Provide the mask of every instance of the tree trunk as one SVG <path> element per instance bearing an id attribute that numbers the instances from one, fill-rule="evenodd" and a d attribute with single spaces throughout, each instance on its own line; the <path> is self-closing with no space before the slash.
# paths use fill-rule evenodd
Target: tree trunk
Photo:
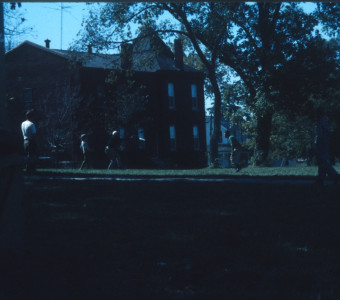
<path id="1" fill-rule="evenodd" d="M 270 139 L 272 124 L 272 116 L 273 116 L 272 112 L 267 112 L 259 116 L 257 116 L 257 122 L 255 147 L 255 160 L 254 162 L 256 166 L 262 165 L 265 163 L 268 157 L 270 146 Z"/>
<path id="2" fill-rule="evenodd" d="M 218 157 L 218 145 L 221 132 L 221 95 L 219 87 L 216 80 L 215 76 L 210 76 L 210 80 L 212 84 L 214 94 L 215 98 L 214 103 L 214 124 L 213 133 L 210 139 L 210 152 L 211 164 L 214 164 L 216 160 Z"/>
<path id="3" fill-rule="evenodd" d="M 5 52 L 4 31 L 4 10 L 3 3 L 0 3 L 0 126 L 6 127 L 7 126 L 6 121 L 5 104 L 6 100 L 5 95 Z"/>

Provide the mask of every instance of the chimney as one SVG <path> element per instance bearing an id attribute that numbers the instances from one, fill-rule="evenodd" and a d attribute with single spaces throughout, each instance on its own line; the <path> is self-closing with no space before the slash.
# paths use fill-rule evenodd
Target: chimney
<path id="1" fill-rule="evenodd" d="M 121 51 L 120 55 L 121 63 L 121 68 L 123 69 L 127 69 L 132 67 L 132 54 L 133 46 L 132 44 L 124 43 L 122 44 L 121 45 Z"/>
<path id="2" fill-rule="evenodd" d="M 48 38 L 47 40 L 46 38 L 45 43 L 46 48 L 50 48 L 50 42 L 51 42 Z"/>
<path id="3" fill-rule="evenodd" d="M 92 54 L 92 46 L 90 45 L 87 46 L 88 50 L 88 53 L 91 54 Z"/>
<path id="4" fill-rule="evenodd" d="M 181 70 L 183 70 L 183 50 L 182 41 L 180 39 L 176 39 L 174 40 L 175 56 L 175 67 Z"/>

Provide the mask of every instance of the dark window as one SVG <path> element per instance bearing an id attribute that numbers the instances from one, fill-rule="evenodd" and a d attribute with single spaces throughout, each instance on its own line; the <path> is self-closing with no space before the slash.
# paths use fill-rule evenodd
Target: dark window
<path id="1" fill-rule="evenodd" d="M 197 110 L 198 108 L 198 103 L 197 92 L 197 88 L 196 84 L 192 84 L 191 87 L 191 91 L 192 105 L 192 109 Z"/>
<path id="2" fill-rule="evenodd" d="M 169 108 L 171 109 L 175 109 L 175 105 L 174 88 L 174 84 L 172 83 L 168 83 L 168 92 L 169 104 Z"/>
<path id="3" fill-rule="evenodd" d="M 169 129 L 170 129 L 170 150 L 172 151 L 176 151 L 176 137 L 175 126 L 171 125 Z"/>
<path id="4" fill-rule="evenodd" d="M 194 149 L 195 151 L 199 151 L 200 150 L 199 139 L 199 133 L 198 128 L 195 124 L 195 126 L 193 126 L 193 133 L 194 145 Z"/>

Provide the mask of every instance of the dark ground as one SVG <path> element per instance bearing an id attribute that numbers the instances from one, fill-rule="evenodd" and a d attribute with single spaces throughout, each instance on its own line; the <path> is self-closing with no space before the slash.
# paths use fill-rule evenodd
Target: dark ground
<path id="1" fill-rule="evenodd" d="M 340 186 L 319 187 L 308 185 L 218 182 L 125 182 L 63 181 L 26 178 L 24 204 L 29 254 L 1 262 L 3 298 L 8 299 L 177 299 L 340 299 Z"/>

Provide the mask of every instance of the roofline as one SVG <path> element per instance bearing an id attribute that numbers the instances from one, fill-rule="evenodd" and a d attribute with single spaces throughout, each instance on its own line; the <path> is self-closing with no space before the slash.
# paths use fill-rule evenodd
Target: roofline
<path id="1" fill-rule="evenodd" d="M 67 59 L 65 56 L 53 50 L 54 49 L 47 48 L 43 46 L 39 45 L 27 40 L 25 40 L 25 41 L 21 43 L 15 47 L 10 50 L 6 52 L 6 54 L 10 53 L 20 47 L 26 44 L 27 44 L 34 47 L 47 52 L 51 54 L 56 55 L 62 58 Z"/>
<path id="2" fill-rule="evenodd" d="M 27 40 L 26 40 L 15 47 L 10 50 L 6 52 L 6 55 L 14 51 L 18 48 L 26 44 L 46 52 L 50 54 L 55 55 L 66 60 L 69 60 L 69 58 L 62 54 L 57 51 L 66 51 L 68 50 L 56 49 L 50 49 Z M 194 69 L 192 70 L 166 70 L 160 69 L 162 70 L 157 70 L 154 72 L 180 72 L 191 73 L 199 76 L 205 78 L 205 75 L 203 71 L 197 70 L 193 68 L 188 65 L 184 64 L 183 66 Z M 108 56 L 116 56 L 120 54 L 105 54 L 91 53 L 92 55 L 94 54 Z M 116 70 L 118 69 L 104 68 L 97 68 L 99 69 Z M 150 71 L 141 71 L 135 70 L 135 72 L 145 72 L 150 73 Z M 161 38 L 160 40 L 165 46 L 169 48 Z M 89 67 L 83 66 L 83 68 L 87 68 L 92 69 L 92 67 Z M 76 52 L 81 53 L 88 53 L 86 52 L 80 52 L 76 51 Z M 174 55 L 174 53 L 169 49 L 172 54 Z"/>

